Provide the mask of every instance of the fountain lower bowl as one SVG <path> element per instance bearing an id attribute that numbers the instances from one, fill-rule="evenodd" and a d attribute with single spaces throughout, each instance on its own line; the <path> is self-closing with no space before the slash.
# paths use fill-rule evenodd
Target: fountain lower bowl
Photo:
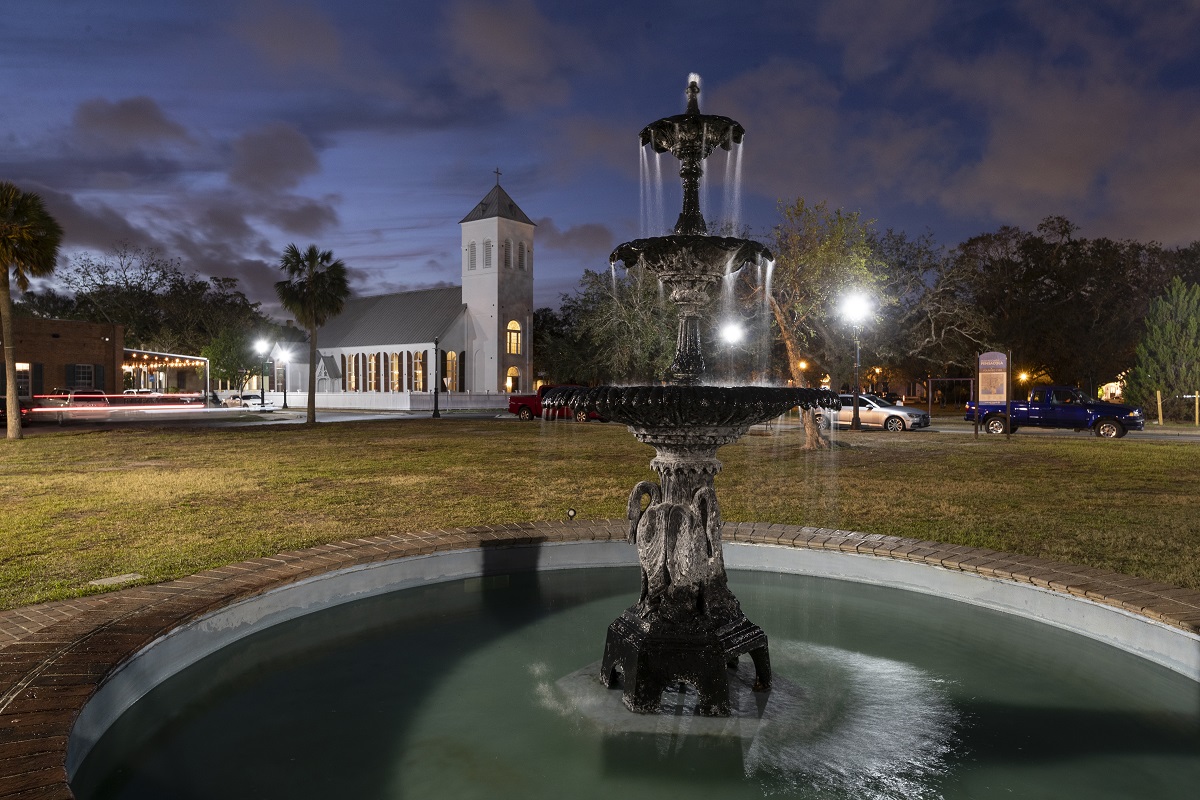
<path id="1" fill-rule="evenodd" d="M 833 409 L 840 407 L 837 396 L 828 390 L 782 387 L 745 386 L 741 387 L 685 386 L 605 386 L 589 388 L 563 387 L 546 392 L 542 405 L 552 408 L 569 408 L 574 412 L 593 412 L 602 418 L 620 422 L 635 428 L 655 429 L 689 427 L 714 429 L 727 428 L 743 429 L 775 418 L 796 407 L 807 409 L 818 407 Z"/>

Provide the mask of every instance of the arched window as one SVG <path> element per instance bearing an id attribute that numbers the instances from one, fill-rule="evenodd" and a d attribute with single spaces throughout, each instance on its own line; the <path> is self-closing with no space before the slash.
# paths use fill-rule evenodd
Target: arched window
<path id="1" fill-rule="evenodd" d="M 512 355 L 522 355 L 522 332 L 520 323 L 515 320 L 511 320 L 507 325 L 506 336 L 506 353 Z"/>
<path id="2" fill-rule="evenodd" d="M 468 270 L 476 270 L 476 243 L 473 241 L 469 243 L 468 250 Z"/>
<path id="3" fill-rule="evenodd" d="M 459 391 L 458 355 L 456 351 L 446 351 L 442 370 L 443 384 L 446 390 L 450 392 L 455 392 Z"/>
<path id="4" fill-rule="evenodd" d="M 506 239 L 503 246 L 503 264 L 506 269 L 511 269 L 513 265 L 512 254 L 512 240 Z"/>
<path id="5" fill-rule="evenodd" d="M 510 367 L 507 372 L 505 387 L 507 392 L 513 393 L 521 391 L 520 378 L 520 370 L 516 367 Z"/>
<path id="6" fill-rule="evenodd" d="M 389 387 L 391 391 L 402 391 L 400 368 L 400 354 L 396 353 L 392 353 L 389 358 L 390 364 L 390 385 Z"/>
<path id="7" fill-rule="evenodd" d="M 491 268 L 492 264 L 492 257 L 493 245 L 492 241 L 489 239 L 484 241 L 484 269 Z"/>
<path id="8" fill-rule="evenodd" d="M 526 246 L 524 242 L 520 242 L 518 245 L 518 269 L 523 271 L 527 269 L 526 262 Z"/>
<path id="9" fill-rule="evenodd" d="M 371 353 L 368 357 L 366 380 L 366 390 L 373 392 L 380 391 L 377 380 L 378 372 L 378 358 L 375 353 Z"/>
<path id="10" fill-rule="evenodd" d="M 346 390 L 350 392 L 357 391 L 357 354 L 353 354 L 346 358 L 346 370 L 345 374 L 346 386 Z"/>
<path id="11" fill-rule="evenodd" d="M 413 366 L 413 390 L 419 392 L 426 391 L 425 368 L 425 352 L 415 352 Z"/>

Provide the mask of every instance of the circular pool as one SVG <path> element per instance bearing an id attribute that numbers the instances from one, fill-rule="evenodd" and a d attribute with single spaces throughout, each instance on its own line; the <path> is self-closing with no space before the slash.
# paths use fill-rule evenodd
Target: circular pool
<path id="1" fill-rule="evenodd" d="M 537 571 L 510 561 L 486 566 L 482 574 L 373 595 L 310 612 L 293 598 L 279 604 L 289 618 L 266 626 L 216 620 L 170 642 L 189 664 L 101 723 L 81 721 L 97 732 L 74 764 L 72 786 L 78 798 L 192 798 L 656 797 L 685 790 L 694 797 L 949 798 L 1032 797 L 1081 798 L 1186 796 L 1200 781 L 1200 684 L 1177 672 L 1076 633 L 976 605 L 884 586 L 756 570 L 731 572 L 731 582 L 746 611 L 769 634 L 776 686 L 766 698 L 739 688 L 739 715 L 723 722 L 692 716 L 686 694 L 667 693 L 660 716 L 635 715 L 620 708 L 619 690 L 603 690 L 596 675 L 606 627 L 633 599 L 638 571 L 627 567 Z M 126 685 L 143 684 L 136 659 L 126 670 Z M 210 639 L 223 643 L 196 661 L 197 648 Z"/>

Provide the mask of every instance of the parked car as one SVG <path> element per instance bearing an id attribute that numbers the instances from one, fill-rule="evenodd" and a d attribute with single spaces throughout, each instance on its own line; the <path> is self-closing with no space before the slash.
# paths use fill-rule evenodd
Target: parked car
<path id="1" fill-rule="evenodd" d="M 36 398 L 38 407 L 50 411 L 35 411 L 41 419 L 43 414 L 47 414 L 61 425 L 67 422 L 82 419 L 96 419 L 108 416 L 110 408 L 109 397 L 100 389 L 83 389 L 62 390 L 57 389 L 46 395 L 41 395 Z"/>
<path id="2" fill-rule="evenodd" d="M 607 421 L 594 412 L 590 412 L 582 410 L 575 412 L 565 406 L 554 409 L 543 408 L 542 400 L 545 393 L 554 388 L 583 388 L 579 387 L 542 385 L 535 394 L 527 395 L 513 395 L 509 397 L 509 412 L 516 415 L 522 420 L 531 420 L 537 418 L 565 418 L 572 417 L 578 422 L 586 422 L 593 419 Z"/>
<path id="3" fill-rule="evenodd" d="M 24 400 L 19 400 L 20 414 L 23 423 L 29 421 L 31 408 L 30 404 Z M 2 395 L 0 395 L 0 425 L 7 425 L 7 399 Z"/>
<path id="4" fill-rule="evenodd" d="M 243 393 L 241 394 L 234 394 L 224 400 L 224 405 L 233 408 L 243 408 L 250 411 L 272 412 L 276 409 L 273 403 L 263 403 L 261 395 L 250 393 Z"/>
<path id="5" fill-rule="evenodd" d="M 980 427 L 989 434 L 1014 433 L 1021 426 L 1071 429 L 1077 431 L 1088 431 L 1104 438 L 1120 438 L 1130 430 L 1144 430 L 1145 420 L 1142 408 L 1094 400 L 1075 387 L 1049 385 L 1031 388 L 1026 401 L 1014 401 L 1008 404 L 984 402 L 979 404 Z M 967 403 L 965 420 L 976 421 L 976 403 Z"/>
<path id="6" fill-rule="evenodd" d="M 873 394 L 859 394 L 859 420 L 862 428 L 898 431 L 928 427 L 930 423 L 929 414 L 917 408 L 894 405 Z M 818 410 L 816 416 L 818 423 L 824 427 L 834 424 L 841 430 L 850 429 L 853 417 L 853 394 L 843 394 L 839 396 L 842 408 L 838 411 Z"/>

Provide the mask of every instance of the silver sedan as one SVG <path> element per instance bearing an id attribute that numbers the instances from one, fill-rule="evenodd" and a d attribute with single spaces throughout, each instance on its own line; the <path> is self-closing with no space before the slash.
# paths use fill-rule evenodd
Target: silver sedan
<path id="1" fill-rule="evenodd" d="M 859 418 L 862 429 L 878 429 L 898 432 L 906 430 L 926 427 L 930 426 L 930 418 L 927 413 L 916 408 L 890 404 L 878 396 L 871 394 L 859 395 Z M 853 396 L 849 394 L 838 395 L 842 406 L 840 411 L 818 411 L 817 416 L 818 422 L 824 427 L 834 424 L 841 430 L 849 429 L 853 418 Z"/>

